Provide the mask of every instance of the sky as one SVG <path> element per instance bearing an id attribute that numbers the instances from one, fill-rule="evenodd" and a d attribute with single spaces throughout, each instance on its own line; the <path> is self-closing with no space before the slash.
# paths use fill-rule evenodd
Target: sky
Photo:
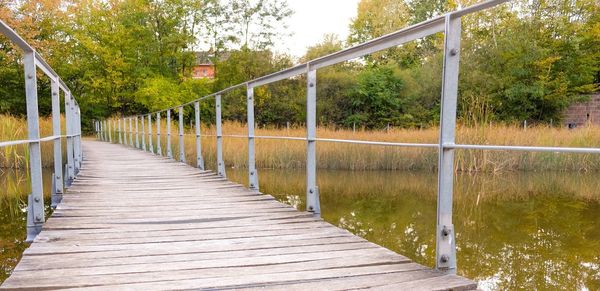
<path id="1" fill-rule="evenodd" d="M 341 40 L 345 40 L 348 35 L 349 27 L 352 18 L 356 16 L 357 11 L 357 7 L 359 0 L 288 0 L 289 7 L 295 12 L 288 21 L 288 27 L 287 31 L 293 33 L 291 37 L 286 37 L 275 45 L 275 50 L 281 53 L 288 53 L 296 57 L 300 57 L 305 54 L 306 48 L 321 41 L 326 33 L 333 33 L 338 34 Z"/>

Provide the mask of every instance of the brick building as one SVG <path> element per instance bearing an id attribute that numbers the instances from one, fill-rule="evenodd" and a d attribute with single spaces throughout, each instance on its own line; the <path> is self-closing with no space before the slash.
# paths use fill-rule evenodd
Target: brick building
<path id="1" fill-rule="evenodd" d="M 589 101 L 581 103 L 574 104 L 569 107 L 566 111 L 564 115 L 564 124 L 570 128 L 573 128 L 585 125 L 589 122 L 590 124 L 600 125 L 600 93 L 592 94 Z"/>
<path id="2" fill-rule="evenodd" d="M 192 78 L 197 79 L 201 79 L 206 78 L 211 79 L 215 78 L 215 67 L 213 63 L 210 59 L 210 56 L 208 52 L 195 52 L 196 58 L 195 64 L 192 68 Z"/>

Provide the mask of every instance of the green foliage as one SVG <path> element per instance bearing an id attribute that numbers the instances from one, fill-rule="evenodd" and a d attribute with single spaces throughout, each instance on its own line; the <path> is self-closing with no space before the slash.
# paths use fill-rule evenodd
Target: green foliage
<path id="1" fill-rule="evenodd" d="M 545 122 L 561 119 L 563 111 L 571 104 L 582 99 L 581 94 L 592 92 L 597 89 L 598 82 L 595 78 L 599 69 L 598 38 L 600 34 L 593 34 L 594 19 L 598 13 L 598 6 L 592 1 L 569 2 L 556 0 L 552 1 L 515 2 L 513 7 L 495 10 L 487 16 L 475 19 L 471 17 L 466 20 L 466 30 L 470 37 L 465 41 L 461 75 L 461 99 L 463 116 L 470 114 L 472 120 L 487 120 L 518 121 L 527 120 Z"/>
<path id="2" fill-rule="evenodd" d="M 406 83 L 402 80 L 406 77 L 397 66 L 387 65 L 367 69 L 359 73 L 357 79 L 357 84 L 350 93 L 351 110 L 352 114 L 347 117 L 345 121 L 346 125 L 350 125 L 356 123 L 372 128 L 383 128 L 389 123 L 404 127 L 417 126 L 417 120 L 415 114 L 419 111 L 420 107 L 415 97 L 406 95 Z"/>
<path id="3" fill-rule="evenodd" d="M 125 0 L 121 1 L 79 0 L 36 0 L 0 3 L 0 17 L 40 51 L 64 79 L 80 102 L 84 117 L 89 119 L 116 114 L 143 113 L 173 106 L 199 97 L 294 65 L 294 58 L 272 52 L 271 47 L 285 32 L 287 18 L 293 13 L 285 0 Z M 600 7 L 597 0 L 518 0 L 463 18 L 463 29 L 459 91 L 459 117 L 464 124 L 476 124 L 497 121 L 511 123 L 523 121 L 558 123 L 565 108 L 597 90 L 600 83 Z M 438 123 L 444 35 L 437 34 L 352 61 L 317 70 L 317 113 L 320 124 L 348 127 L 355 123 L 359 126 L 381 128 L 389 124 L 404 127 L 428 126 Z M 457 1 L 425 0 L 361 0 L 346 43 L 334 35 L 326 35 L 321 42 L 309 48 L 300 61 L 305 62 L 369 40 L 458 8 Z M 256 121 L 260 124 L 283 125 L 288 122 L 303 124 L 305 119 L 306 81 L 303 76 L 255 88 Z M 19 55 L 6 39 L 0 39 L 0 113 L 25 114 L 23 75 Z M 198 47 L 209 47 L 209 53 L 216 68 L 216 79 L 211 81 L 190 79 L 190 71 L 195 62 L 194 50 Z M 241 88 L 223 95 L 224 119 L 246 122 L 246 90 Z M 39 75 L 40 111 L 44 114 L 50 114 L 49 80 Z M 211 101 L 202 103 L 202 115 L 212 118 L 215 105 Z M 460 1 L 463 7 L 474 4 L 479 0 Z"/>

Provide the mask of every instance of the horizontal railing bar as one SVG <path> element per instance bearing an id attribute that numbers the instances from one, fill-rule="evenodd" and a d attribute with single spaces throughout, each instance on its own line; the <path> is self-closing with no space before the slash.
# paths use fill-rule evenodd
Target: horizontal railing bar
<path id="1" fill-rule="evenodd" d="M 58 82 L 59 86 L 64 92 L 69 93 L 70 93 L 70 89 L 68 87 L 55 71 L 52 68 L 43 58 L 39 53 L 35 52 L 35 60 L 36 66 L 42 70 L 49 78 L 53 79 Z M 77 101 L 75 100 L 76 104 L 78 105 Z"/>
<path id="2" fill-rule="evenodd" d="M 443 31 L 445 23 L 444 16 L 441 16 L 415 25 L 375 39 L 364 43 L 309 62 L 309 65 L 311 70 L 329 66 L 360 57 L 389 48 L 396 46 L 421 38 Z"/>
<path id="3" fill-rule="evenodd" d="M 457 144 L 444 144 L 443 147 L 450 149 L 463 149 L 486 150 L 513 151 L 519 151 L 542 152 L 551 152 L 574 153 L 583 153 L 600 154 L 600 148 L 586 148 L 564 147 L 551 147 L 529 146 L 512 146 L 490 145 L 479 145 Z"/>
<path id="4" fill-rule="evenodd" d="M 0 148 L 3 147 L 13 146 L 23 144 L 28 144 L 32 142 L 33 141 L 27 140 L 13 140 L 15 141 L 10 141 L 0 142 Z"/>
<path id="5" fill-rule="evenodd" d="M 9 26 L 4 22 L 5 21 L 0 20 L 0 31 L 22 50 L 25 52 L 34 52 L 35 50 L 18 34 Z"/>
<path id="6" fill-rule="evenodd" d="M 237 138 L 248 138 L 248 136 L 246 135 L 221 135 L 221 137 Z"/>
<path id="7" fill-rule="evenodd" d="M 412 143 L 408 143 L 386 142 L 371 141 L 359 140 L 336 139 L 323 138 L 315 138 L 316 141 L 327 142 L 344 143 L 355 144 L 372 145 L 387 146 L 410 147 L 417 147 L 434 148 L 438 148 L 439 144 Z"/>
<path id="8" fill-rule="evenodd" d="M 289 140 L 298 140 L 305 141 L 306 139 L 305 137 L 301 137 L 283 136 L 258 136 L 254 135 L 256 136 L 250 136 L 252 137 L 256 139 L 270 139 Z M 222 135 L 222 137 L 237 138 L 248 138 L 249 136 L 247 135 Z M 208 136 L 212 136 L 210 135 L 205 135 Z"/>
<path id="9" fill-rule="evenodd" d="M 280 71 L 255 79 L 247 83 L 249 86 L 256 87 L 264 85 L 286 79 L 302 74 L 307 73 L 308 69 L 307 63 L 302 63 L 304 64 L 297 65 L 293 67 Z"/>
<path id="10" fill-rule="evenodd" d="M 17 145 L 33 143 L 51 141 L 56 140 L 61 138 L 74 137 L 81 136 L 81 134 L 75 134 L 71 135 L 56 135 L 44 137 L 34 140 L 20 140 L 6 141 L 0 142 L 0 148 L 3 147 L 13 146 Z"/>
<path id="11" fill-rule="evenodd" d="M 510 0 L 489 0 L 491 1 L 486 1 L 478 3 L 450 13 L 451 17 L 459 17 L 476 12 L 484 10 L 491 7 L 496 6 L 505 2 L 507 2 Z"/>
<path id="12" fill-rule="evenodd" d="M 254 136 L 254 138 L 259 139 L 274 139 L 287 140 L 291 140 L 306 141 L 307 139 L 306 137 L 302 137 L 284 136 Z"/>
<path id="13" fill-rule="evenodd" d="M 59 139 L 63 137 L 64 136 L 47 136 L 49 137 L 44 137 L 39 139 L 38 141 L 41 142 L 51 141 Z"/>
<path id="14" fill-rule="evenodd" d="M 65 83 L 60 79 L 58 75 L 44 59 L 35 49 L 28 44 L 24 39 L 2 20 L 0 20 L 0 32 L 11 40 L 11 42 L 15 44 L 24 52 L 29 53 L 33 52 L 36 60 L 36 65 L 47 75 L 52 78 L 58 79 L 60 85 L 64 91 L 69 91 L 69 90 Z"/>
<path id="15" fill-rule="evenodd" d="M 36 52 L 34 48 L 29 45 L 25 40 L 3 21 L 0 19 L 0 32 L 6 36 L 24 52 L 33 52 L 35 56 L 36 61 L 36 65 L 42 69 L 46 75 L 52 78 L 58 78 L 58 74 L 52 69 L 39 53 Z M 61 80 L 62 86 L 67 87 Z"/>

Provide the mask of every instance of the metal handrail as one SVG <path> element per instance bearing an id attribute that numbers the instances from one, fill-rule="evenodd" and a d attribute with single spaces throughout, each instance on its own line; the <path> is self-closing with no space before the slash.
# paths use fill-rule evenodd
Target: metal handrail
<path id="1" fill-rule="evenodd" d="M 25 144 L 29 146 L 29 160 L 31 192 L 28 197 L 27 218 L 27 236 L 26 241 L 32 242 L 41 230 L 45 219 L 45 215 L 43 197 L 41 155 L 40 142 L 54 141 L 54 168 L 51 201 L 51 205 L 54 209 L 62 199 L 62 195 L 79 172 L 83 155 L 81 145 L 81 114 L 79 106 L 68 87 L 60 77 L 35 49 L 26 42 L 23 38 L 4 22 L 0 19 L 0 32 L 4 35 L 23 52 L 23 63 L 25 75 L 25 88 L 27 112 L 28 139 L 0 142 L 0 148 Z M 39 117 L 37 87 L 37 71 L 38 67 L 51 81 L 52 115 L 53 136 L 40 137 L 39 126 Z M 60 90 L 64 93 L 66 124 L 66 135 L 61 135 L 60 114 Z M 67 144 L 67 162 L 63 174 L 61 138 L 66 138 Z"/>
<path id="2" fill-rule="evenodd" d="M 319 192 L 316 182 L 316 142 L 328 142 L 383 146 L 430 148 L 438 148 L 438 174 L 436 241 L 436 269 L 449 273 L 456 273 L 456 252 L 454 228 L 452 221 L 452 210 L 454 178 L 454 149 L 538 151 L 600 154 L 600 148 L 537 147 L 533 146 L 469 145 L 455 143 L 456 119 L 461 31 L 461 17 L 465 15 L 499 5 L 508 0 L 490 0 L 437 17 L 366 42 L 284 70 L 229 87 L 225 89 L 173 107 L 145 114 L 118 118 L 118 128 L 115 120 L 104 120 L 96 123 L 99 140 L 113 141 L 112 133 L 130 135 L 130 146 L 135 133 L 136 147 L 146 150 L 144 121 L 147 117 L 149 122 L 148 140 L 153 141 L 150 122 L 154 114 L 159 121 L 159 114 L 166 111 L 167 115 L 167 157 L 172 158 L 171 147 L 170 114 L 172 110 L 179 109 L 179 119 L 180 153 L 183 149 L 183 135 L 182 108 L 194 103 L 195 111 L 196 148 L 198 159 L 197 168 L 204 169 L 200 141 L 201 137 L 200 128 L 199 102 L 213 97 L 215 98 L 216 126 L 215 134 L 206 136 L 216 137 L 217 157 L 217 174 L 226 177 L 223 155 L 222 137 L 248 138 L 248 177 L 250 188 L 259 191 L 258 173 L 255 167 L 255 139 L 280 139 L 306 141 L 307 145 L 306 172 L 306 200 L 307 210 L 318 216 L 320 212 Z M 438 143 L 408 143 L 322 138 L 318 138 L 316 132 L 316 73 L 318 69 L 353 59 L 440 32 L 445 35 L 441 101 L 441 111 Z M 306 74 L 307 88 L 307 102 L 306 137 L 278 136 L 256 136 L 254 128 L 254 88 L 296 76 L 301 74 Z M 222 135 L 222 116 L 221 95 L 238 88 L 247 87 L 247 135 L 232 134 Z M 139 143 L 138 117 L 142 117 L 142 144 Z M 130 121 L 129 131 L 120 129 L 121 120 L 125 125 L 125 119 Z M 186 163 L 185 156 L 181 155 L 178 160 Z M 131 123 L 135 119 L 136 129 L 134 132 Z M 156 141 L 159 146 L 161 141 L 159 136 Z M 160 128 L 159 122 L 156 130 Z"/>

